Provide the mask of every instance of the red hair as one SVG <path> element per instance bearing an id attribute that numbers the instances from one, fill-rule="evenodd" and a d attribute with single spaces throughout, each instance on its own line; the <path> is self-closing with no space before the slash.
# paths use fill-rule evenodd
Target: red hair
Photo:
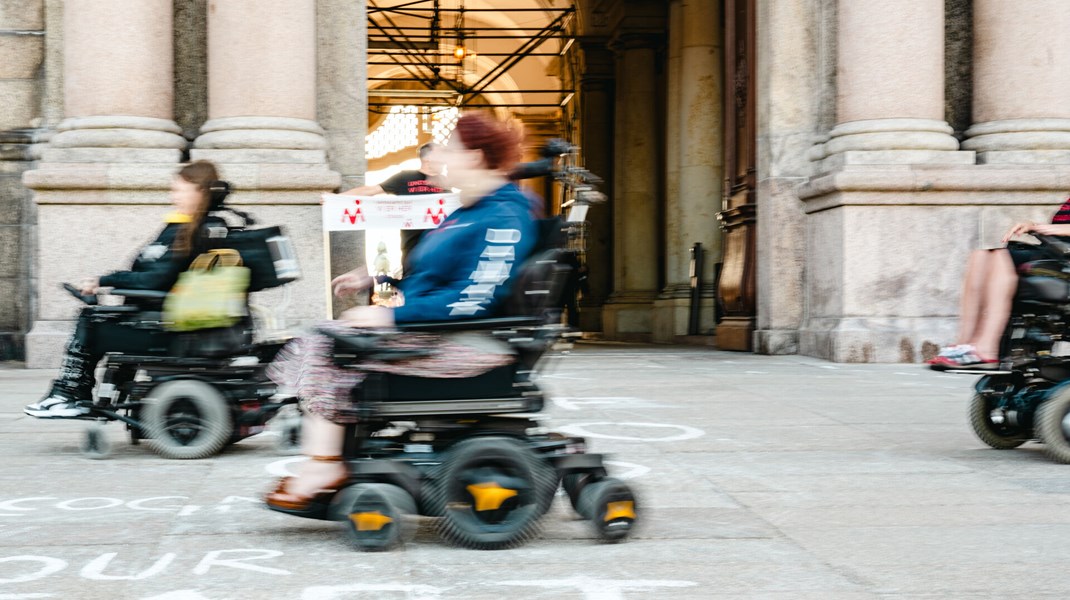
<path id="1" fill-rule="evenodd" d="M 490 169 L 508 171 L 519 161 L 521 152 L 519 133 L 504 123 L 479 113 L 466 113 L 459 118 L 454 131 L 465 148 L 482 151 L 486 165 Z"/>

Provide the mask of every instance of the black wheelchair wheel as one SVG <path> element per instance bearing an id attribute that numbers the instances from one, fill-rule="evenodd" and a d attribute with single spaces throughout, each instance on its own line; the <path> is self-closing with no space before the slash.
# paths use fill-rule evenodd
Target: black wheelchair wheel
<path id="1" fill-rule="evenodd" d="M 618 479 L 607 477 L 589 484 L 580 491 L 578 512 L 585 518 L 590 520 L 597 536 L 603 541 L 612 542 L 622 541 L 631 533 L 637 519 L 637 504 L 634 494 L 628 486 Z"/>
<path id="2" fill-rule="evenodd" d="M 518 546 L 537 534 L 540 519 L 552 501 L 557 482 L 556 473 L 552 466 L 531 449 L 514 439 L 498 437 L 481 437 L 462 441 L 449 450 L 432 491 L 432 507 L 441 508 L 443 516 L 439 529 L 440 534 L 447 542 L 466 548 L 494 550 Z"/>
<path id="3" fill-rule="evenodd" d="M 1035 418 L 1034 427 L 1038 438 L 1044 445 L 1043 451 L 1050 458 L 1056 462 L 1064 464 L 1070 464 L 1070 390 L 1063 389 L 1042 403 L 1038 407 Z"/>
<path id="4" fill-rule="evenodd" d="M 379 551 L 390 550 L 403 542 L 406 516 L 416 513 L 416 503 L 412 496 L 402 488 L 396 485 L 379 483 L 364 483 L 351 486 L 343 490 L 336 501 L 338 507 L 337 518 L 344 520 L 348 539 L 357 548 L 364 551 Z"/>
<path id="5" fill-rule="evenodd" d="M 197 380 L 177 380 L 163 383 L 152 390 L 142 402 L 140 410 L 141 422 L 149 439 L 150 447 L 161 456 L 174 459 L 199 459 L 217 454 L 231 438 L 233 433 L 231 409 L 223 395 L 213 385 Z"/>
<path id="6" fill-rule="evenodd" d="M 993 418 L 993 405 L 984 395 L 977 393 L 972 397 L 969 407 L 969 416 L 971 427 L 979 439 L 994 449 L 1013 449 L 1025 443 L 1030 436 L 1030 432 L 1019 426 L 1006 422 L 996 422 Z"/>

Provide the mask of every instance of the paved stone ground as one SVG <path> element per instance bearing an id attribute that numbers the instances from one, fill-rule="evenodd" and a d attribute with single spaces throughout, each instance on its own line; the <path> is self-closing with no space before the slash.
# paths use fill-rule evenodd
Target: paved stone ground
<path id="1" fill-rule="evenodd" d="M 975 439 L 964 416 L 974 377 L 935 374 L 913 365 L 838 365 L 801 357 L 768 357 L 686 348 L 586 345 L 556 363 L 544 383 L 557 400 L 546 414 L 553 427 L 590 434 L 592 450 L 612 454 L 611 469 L 635 485 L 645 508 L 643 525 L 627 544 L 599 545 L 559 496 L 541 537 L 517 550 L 482 552 L 447 547 L 435 537 L 430 519 L 421 523 L 415 539 L 400 551 L 372 554 L 350 550 L 338 524 L 302 520 L 263 510 L 255 500 L 290 457 L 276 455 L 269 434 L 245 440 L 214 459 L 182 462 L 157 458 L 144 446 L 128 446 L 119 425 L 108 426 L 117 450 L 109 460 L 89 461 L 78 453 L 82 423 L 38 421 L 23 416 L 19 409 L 42 393 L 51 372 L 0 369 L 0 598 L 260 599 L 381 598 L 783 598 L 1065 598 L 1070 591 L 1070 468 L 1049 462 L 1033 443 L 1012 451 L 992 451 Z"/>

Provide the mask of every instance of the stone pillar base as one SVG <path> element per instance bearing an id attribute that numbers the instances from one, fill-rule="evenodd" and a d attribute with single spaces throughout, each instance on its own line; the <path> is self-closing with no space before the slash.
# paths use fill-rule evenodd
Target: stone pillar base
<path id="1" fill-rule="evenodd" d="M 690 335 L 688 331 L 690 320 L 690 297 L 674 297 L 672 298 L 661 298 L 653 302 L 652 341 L 659 343 L 686 343 L 681 339 Z M 700 310 L 700 334 L 692 337 L 712 337 L 715 332 L 709 328 L 708 324 L 713 322 L 714 303 L 712 297 L 706 296 L 701 299 Z M 720 336 L 720 331 L 718 326 L 716 333 Z"/>
<path id="2" fill-rule="evenodd" d="M 264 164 L 311 165 L 325 165 L 327 161 L 325 150 L 297 150 L 248 148 L 246 149 L 191 149 L 190 154 L 191 160 L 207 160 L 218 164 L 229 163 Z"/>
<path id="3" fill-rule="evenodd" d="M 986 151 L 977 153 L 977 163 L 982 164 L 992 164 L 1041 165 L 1070 164 L 1070 150 L 1006 150 L 1004 151 Z"/>
<path id="4" fill-rule="evenodd" d="M 178 165 L 90 164 L 40 164 L 38 169 L 27 171 L 22 182 L 34 191 L 39 223 L 49 224 L 38 228 L 36 321 L 26 341 L 28 366 L 35 368 L 57 366 L 81 305 L 58 287 L 60 283 L 128 268 L 134 254 L 154 237 L 163 226 L 163 217 L 170 211 L 169 186 Z M 320 194 L 337 189 L 341 177 L 325 165 L 285 165 L 223 164 L 220 175 L 232 184 L 234 191 L 227 204 L 253 215 L 259 227 L 282 225 L 293 244 L 302 276 L 298 281 L 279 288 L 252 294 L 250 303 L 275 313 L 287 330 L 296 333 L 303 326 L 330 317 L 325 300 L 328 296 L 320 200 Z"/>
<path id="5" fill-rule="evenodd" d="M 26 368 L 33 369 L 56 369 L 60 366 L 67 343 L 74 330 L 74 321 L 36 321 L 25 339 L 26 356 L 25 361 Z"/>
<path id="6" fill-rule="evenodd" d="M 965 134 L 969 137 L 962 144 L 963 149 L 972 150 L 978 152 L 978 162 L 985 164 L 1070 164 L 1070 119 L 1046 118 L 1044 119 L 1012 119 L 986 122 L 977 124 L 969 128 Z"/>
<path id="7" fill-rule="evenodd" d="M 799 353 L 837 362 L 852 363 L 916 363 L 933 357 L 942 345 L 954 339 L 957 327 L 957 319 L 952 317 L 845 317 L 841 318 L 811 318 L 799 332 Z"/>
<path id="8" fill-rule="evenodd" d="M 786 330 L 767 329 L 754 331 L 753 338 L 753 351 L 758 354 L 775 355 L 788 355 L 799 354 L 799 330 Z"/>
<path id="9" fill-rule="evenodd" d="M 327 144 L 322 127 L 315 121 L 304 119 L 281 117 L 228 117 L 213 119 L 204 124 L 191 152 L 191 158 L 201 158 L 221 163 L 256 163 L 327 164 L 326 153 Z"/>
<path id="10" fill-rule="evenodd" d="M 180 135 L 181 129 L 172 120 L 147 117 L 119 116 L 90 116 L 64 119 L 57 127 L 57 131 L 50 139 L 48 148 L 43 152 L 43 161 L 49 163 L 178 163 L 188 142 Z"/>
<path id="11" fill-rule="evenodd" d="M 756 317 L 725 317 L 717 327 L 717 348 L 723 350 L 749 352 L 753 351 Z"/>
<path id="12" fill-rule="evenodd" d="M 603 309 L 602 305 L 594 306 L 585 306 L 581 304 L 579 318 L 579 329 L 583 332 L 601 332 L 603 327 Z"/>
<path id="13" fill-rule="evenodd" d="M 626 300 L 616 300 L 610 299 L 603 307 L 603 332 L 605 339 L 623 341 L 650 342 L 652 338 L 653 324 L 653 297 L 650 301 Z"/>
<path id="14" fill-rule="evenodd" d="M 820 267 L 808 270 L 804 293 L 806 314 L 799 335 L 799 353 L 840 362 L 918 362 L 930 357 L 940 345 L 955 342 L 962 282 L 970 250 L 999 246 L 1001 237 L 1014 221 L 1047 221 L 1065 198 L 1070 168 L 972 166 L 949 168 L 899 166 L 880 169 L 875 167 L 847 169 L 813 179 L 796 189 L 805 205 L 807 235 L 806 264 Z"/>

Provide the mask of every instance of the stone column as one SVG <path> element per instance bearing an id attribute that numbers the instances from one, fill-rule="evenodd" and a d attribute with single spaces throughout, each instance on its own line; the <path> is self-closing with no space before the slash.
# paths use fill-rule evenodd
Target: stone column
<path id="1" fill-rule="evenodd" d="M 974 4 L 973 126 L 969 128 L 963 147 L 978 152 L 978 163 L 1070 163 L 1070 38 L 1066 33 L 1070 27 L 1070 3 L 1060 0 L 1032 0 L 1027 6 L 995 0 L 977 0 Z"/>
<path id="2" fill-rule="evenodd" d="M 580 80 L 581 126 L 581 147 L 583 166 L 604 179 L 601 189 L 610 198 L 609 202 L 592 206 L 588 213 L 587 236 L 588 293 L 582 298 L 580 305 L 580 330 L 590 332 L 603 331 L 603 307 L 612 289 L 612 273 L 613 253 L 610 241 L 613 235 L 614 127 L 614 69 L 613 56 L 602 39 L 581 39 L 579 43 L 583 54 L 583 73 Z"/>
<path id="3" fill-rule="evenodd" d="M 710 34 L 721 30 L 716 3 L 695 0 L 683 0 L 670 4 L 669 49 L 669 74 L 666 143 L 667 180 L 666 219 L 666 286 L 656 304 L 654 336 L 656 341 L 670 342 L 688 333 L 689 311 L 690 247 L 698 241 L 706 251 L 702 278 L 711 293 L 705 293 L 702 328 L 712 333 L 714 265 L 721 262 L 721 231 L 715 215 L 722 209 L 723 159 L 721 99 L 722 92 L 721 55 L 716 36 Z"/>
<path id="4" fill-rule="evenodd" d="M 820 170 L 826 172 L 845 165 L 858 164 L 973 164 L 974 156 L 969 153 L 957 152 L 959 145 L 944 117 L 944 3 L 933 0 L 898 0 L 893 11 L 885 0 L 854 0 L 838 4 L 837 92 L 836 97 L 837 124 L 830 133 L 828 140 L 815 148 L 812 158 L 822 161 Z"/>
<path id="5" fill-rule="evenodd" d="M 208 120 L 202 127 L 190 157 L 225 163 L 326 163 L 326 142 L 323 129 L 316 120 L 316 0 L 210 0 L 208 7 Z"/>
<path id="6" fill-rule="evenodd" d="M 186 143 L 173 119 L 173 91 L 172 0 L 66 0 L 63 16 L 64 43 L 63 56 L 65 118 L 58 126 L 44 155 L 44 162 L 61 163 L 81 162 L 102 163 L 178 163 Z"/>
<path id="7" fill-rule="evenodd" d="M 23 356 L 23 337 L 29 326 L 31 310 L 30 295 L 33 258 L 32 244 L 34 213 L 30 194 L 21 183 L 21 174 L 32 165 L 40 132 L 30 126 L 40 120 L 39 101 L 42 83 L 40 76 L 45 59 L 45 20 L 43 0 L 16 2 L 0 0 L 0 94 L 5 109 L 0 110 L 0 308 L 0 360 L 21 360 Z"/>
<path id="8" fill-rule="evenodd" d="M 608 338 L 648 340 L 652 331 L 652 304 L 657 294 L 658 256 L 657 209 L 659 192 L 658 185 L 658 115 L 655 108 L 657 92 L 655 81 L 656 51 L 663 41 L 656 34 L 623 32 L 617 35 L 611 45 L 618 55 L 615 130 L 615 151 L 613 211 L 614 232 L 613 249 L 613 291 L 603 309 L 603 331 Z"/>
<path id="9" fill-rule="evenodd" d="M 265 306 L 289 302 L 286 315 L 290 327 L 312 322 L 337 313 L 326 285 L 332 272 L 363 263 L 363 235 L 337 236 L 354 251 L 352 256 L 343 256 L 322 231 L 319 202 L 321 193 L 335 191 L 342 181 L 339 173 L 329 168 L 326 135 L 317 118 L 320 99 L 333 128 L 363 133 L 360 127 L 337 113 L 339 107 L 364 114 L 367 106 L 360 102 L 365 72 L 351 62 L 352 56 L 330 43 L 321 47 L 345 71 L 337 72 L 318 62 L 318 36 L 360 37 L 363 10 L 350 3 L 323 2 L 318 6 L 316 0 L 208 0 L 207 28 L 208 120 L 202 126 L 189 156 L 216 162 L 237 190 L 232 204 L 245 204 L 261 223 L 283 224 L 296 246 L 303 276 L 300 283 L 261 293 L 254 301 Z M 336 155 L 348 159 L 347 175 L 358 177 L 363 174 L 362 152 L 354 153 L 352 146 L 342 145 Z M 320 73 L 334 73 L 332 92 L 320 95 L 317 84 Z M 336 89 L 358 98 L 353 107 L 339 101 Z"/>
<path id="10" fill-rule="evenodd" d="M 42 124 L 59 123 L 35 168 L 24 173 L 23 184 L 32 190 L 38 222 L 33 274 L 38 292 L 33 307 L 33 326 L 26 338 L 26 365 L 32 368 L 57 366 L 79 306 L 55 291 L 59 284 L 128 267 L 131 253 L 151 239 L 169 203 L 167 190 L 187 143 L 173 117 L 173 0 L 47 0 L 45 17 L 48 25 L 42 105 Z"/>

